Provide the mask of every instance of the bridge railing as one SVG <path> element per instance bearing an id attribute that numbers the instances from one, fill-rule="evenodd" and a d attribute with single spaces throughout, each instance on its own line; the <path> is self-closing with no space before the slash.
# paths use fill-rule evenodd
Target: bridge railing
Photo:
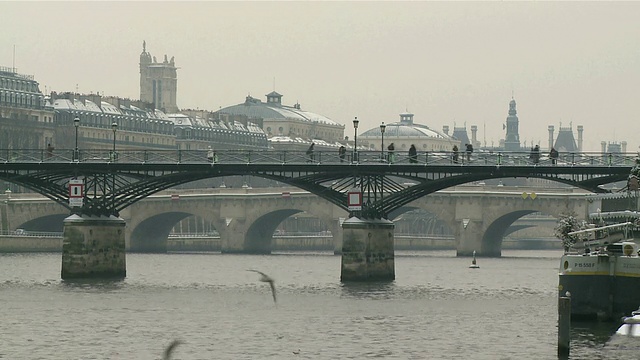
<path id="1" fill-rule="evenodd" d="M 0 230 L 0 236 L 23 237 L 62 237 L 62 232 L 52 232 L 30 231 L 26 231 L 23 229 L 18 229 L 14 230 Z"/>
<path id="2" fill-rule="evenodd" d="M 197 164 L 254 164 L 258 163 L 273 164 L 352 164 L 356 163 L 361 165 L 376 164 L 458 165 L 501 166 L 528 166 L 532 165 L 549 166 L 633 166 L 639 154 L 633 153 L 569 152 L 560 154 L 557 159 L 552 159 L 546 154 L 534 158 L 530 152 L 477 151 L 470 154 L 460 151 L 457 155 L 451 152 L 441 151 L 417 152 L 414 156 L 410 156 L 407 151 L 368 151 L 348 152 L 341 157 L 337 151 L 316 151 L 309 153 L 302 151 L 262 150 L 226 150 L 211 152 L 203 150 L 118 150 L 114 152 L 110 150 L 86 150 L 80 149 L 77 153 L 72 149 L 55 150 L 51 152 L 44 149 L 0 149 L 0 163 L 68 163 L 72 162 L 91 163 L 174 163 Z"/>

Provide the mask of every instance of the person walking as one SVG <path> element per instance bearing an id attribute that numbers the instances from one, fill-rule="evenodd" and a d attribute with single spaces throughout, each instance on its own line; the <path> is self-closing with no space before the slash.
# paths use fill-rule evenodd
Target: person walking
<path id="1" fill-rule="evenodd" d="M 557 150 L 553 147 L 552 147 L 549 154 L 549 157 L 551 160 L 552 165 L 556 165 L 557 164 L 557 160 L 559 156 L 559 154 Z"/>
<path id="2" fill-rule="evenodd" d="M 340 161 L 340 162 L 344 162 L 346 154 L 346 150 L 345 146 L 340 146 L 339 150 L 338 150 Z"/>
<path id="3" fill-rule="evenodd" d="M 540 150 L 539 145 L 535 145 L 534 149 L 533 147 L 532 159 L 534 164 L 538 164 L 539 163 L 540 155 Z"/>
<path id="4" fill-rule="evenodd" d="M 530 150 L 530 152 L 529 159 L 532 164 L 534 162 L 533 158 L 534 160 L 534 147 L 532 146 Z"/>
<path id="5" fill-rule="evenodd" d="M 387 151 L 388 149 L 388 163 L 393 163 L 394 159 L 394 149 L 395 151 L 394 143 L 392 143 L 388 146 Z"/>
<path id="6" fill-rule="evenodd" d="M 459 150 L 457 146 L 458 145 L 454 145 L 452 151 L 452 160 L 454 164 L 457 164 L 459 160 Z"/>
<path id="7" fill-rule="evenodd" d="M 471 155 L 473 151 L 473 147 L 472 144 L 466 144 L 466 152 L 467 162 L 470 163 L 471 159 Z"/>
<path id="8" fill-rule="evenodd" d="M 47 146 L 46 150 L 47 154 L 47 158 L 51 158 L 53 155 L 54 147 L 49 143 Z"/>
<path id="9" fill-rule="evenodd" d="M 412 144 L 408 152 L 409 158 L 410 163 L 417 163 L 417 152 L 416 148 L 414 144 Z"/>
<path id="10" fill-rule="evenodd" d="M 213 166 L 217 161 L 217 155 L 216 153 L 211 146 L 208 146 L 207 153 L 207 158 L 211 164 Z"/>
<path id="11" fill-rule="evenodd" d="M 308 157 L 308 162 L 313 162 L 314 158 L 314 143 L 312 142 L 308 149 L 307 148 L 306 154 Z"/>

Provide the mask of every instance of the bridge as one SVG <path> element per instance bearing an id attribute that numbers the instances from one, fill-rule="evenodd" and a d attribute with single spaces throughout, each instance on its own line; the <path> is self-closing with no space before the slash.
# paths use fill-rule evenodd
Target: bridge
<path id="1" fill-rule="evenodd" d="M 479 153 L 464 163 L 453 163 L 450 154 L 425 152 L 413 157 L 397 155 L 395 163 L 387 163 L 380 152 L 357 152 L 344 159 L 333 153 L 318 152 L 310 155 L 299 152 L 269 151 L 262 152 L 242 151 L 217 152 L 211 162 L 204 151 L 133 151 L 121 152 L 64 150 L 50 156 L 39 150 L 0 150 L 0 178 L 33 189 L 60 204 L 74 214 L 64 220 L 63 278 L 94 276 L 125 277 L 125 220 L 119 217 L 121 211 L 146 197 L 177 185 L 201 179 L 238 175 L 250 175 L 275 180 L 307 191 L 333 204 L 350 215 L 342 224 L 342 262 L 341 279 L 346 280 L 394 279 L 395 275 L 393 263 L 393 223 L 387 219 L 415 200 L 448 187 L 486 179 L 517 177 L 541 178 L 567 184 L 593 192 L 605 192 L 601 185 L 616 181 L 626 180 L 635 161 L 635 155 L 624 154 L 576 153 L 563 155 L 557 164 L 544 159 L 530 164 L 526 153 Z M 482 229 L 472 212 L 483 213 L 482 205 L 461 216 L 464 232 L 474 232 Z M 269 234 L 269 226 L 255 224 L 247 230 L 250 239 Z M 485 247 L 487 255 L 497 255 L 496 248 Z M 79 190 L 75 197 L 70 190 L 76 183 Z M 284 210 L 279 216 L 288 217 L 293 212 Z M 233 252 L 235 241 L 225 247 Z M 466 248 L 458 253 L 466 254 L 470 249 Z M 266 219 L 259 224 L 270 224 Z"/>
<path id="2" fill-rule="evenodd" d="M 213 188 L 204 189 L 164 191 L 150 196 L 124 209 L 120 215 L 126 221 L 125 236 L 125 250 L 131 252 L 166 252 L 170 230 L 181 220 L 191 216 L 196 216 L 211 222 L 222 239 L 221 253 L 242 253 L 267 254 L 272 251 L 274 230 L 288 217 L 304 212 L 319 219 L 330 229 L 334 252 L 339 255 L 342 251 L 342 229 L 340 225 L 349 213 L 311 193 L 293 188 L 248 189 Z M 444 222 L 455 236 L 458 256 L 469 256 L 475 251 L 483 256 L 500 256 L 502 240 L 515 220 L 529 213 L 539 212 L 556 217 L 571 212 L 585 219 L 587 213 L 585 197 L 589 193 L 569 188 L 506 187 L 483 185 L 453 187 L 416 200 L 394 212 L 389 219 L 396 220 L 406 212 L 418 209 L 425 210 Z M 67 209 L 49 199 L 31 194 L 4 194 L 0 208 L 2 230 L 9 234 L 16 229 L 25 229 L 32 233 L 61 232 L 63 220 L 69 215 Z"/>

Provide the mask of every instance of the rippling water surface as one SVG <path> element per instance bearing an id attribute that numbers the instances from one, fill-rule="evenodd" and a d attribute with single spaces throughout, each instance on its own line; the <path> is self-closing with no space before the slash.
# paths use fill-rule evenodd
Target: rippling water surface
<path id="1" fill-rule="evenodd" d="M 127 279 L 119 282 L 71 283 L 59 280 L 61 254 L 0 254 L 0 359 L 159 359 L 164 347 L 176 338 L 185 341 L 176 350 L 174 359 L 472 359 L 557 359 L 557 316 L 556 293 L 560 251 L 504 251 L 502 259 L 477 259 L 481 269 L 469 269 L 470 259 L 456 257 L 453 251 L 396 253 L 396 281 L 391 283 L 346 285 L 339 282 L 340 257 L 325 253 L 292 253 L 263 256 L 203 254 L 127 255 Z M 613 336 L 617 324 L 587 324 L 573 325 L 571 359 L 640 359 L 640 342 Z M 258 281 L 259 275 L 245 269 L 259 269 L 276 279 L 278 303 L 274 304 L 267 284 Z"/>

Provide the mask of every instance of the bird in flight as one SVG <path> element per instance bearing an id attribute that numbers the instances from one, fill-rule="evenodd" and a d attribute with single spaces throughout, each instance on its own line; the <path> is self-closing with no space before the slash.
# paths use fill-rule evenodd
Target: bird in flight
<path id="1" fill-rule="evenodd" d="M 178 345 L 182 344 L 182 341 L 178 340 L 174 340 L 172 343 L 167 346 L 164 352 L 163 356 L 163 360 L 170 360 L 172 355 L 172 353 Z"/>
<path id="2" fill-rule="evenodd" d="M 275 282 L 273 278 L 262 272 L 257 270 L 250 269 L 246 271 L 249 271 L 259 273 L 261 276 L 259 280 L 263 282 L 265 282 L 269 283 L 271 289 L 274 302 L 275 304 L 276 302 L 276 295 Z"/>

